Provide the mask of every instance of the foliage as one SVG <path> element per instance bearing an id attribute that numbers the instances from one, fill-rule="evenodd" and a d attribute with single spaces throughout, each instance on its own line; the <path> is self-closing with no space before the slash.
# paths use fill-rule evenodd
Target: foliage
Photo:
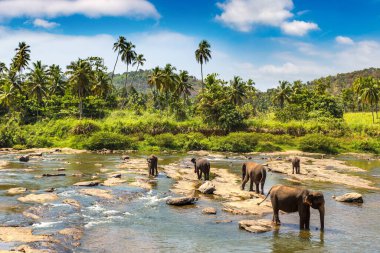
<path id="1" fill-rule="evenodd" d="M 331 154 L 337 154 L 340 147 L 337 141 L 333 138 L 317 134 L 311 134 L 311 135 L 304 136 L 300 142 L 300 148 L 302 151 L 309 152 L 317 152 Z"/>
<path id="2" fill-rule="evenodd" d="M 87 143 L 83 146 L 87 149 L 92 150 L 99 150 L 105 148 L 105 149 L 116 150 L 135 149 L 136 145 L 134 144 L 132 139 L 120 134 L 109 132 L 97 132 L 88 139 Z"/>

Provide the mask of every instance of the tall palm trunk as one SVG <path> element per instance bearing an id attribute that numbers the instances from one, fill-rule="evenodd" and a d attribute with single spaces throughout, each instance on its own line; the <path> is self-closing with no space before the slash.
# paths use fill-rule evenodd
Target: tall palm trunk
<path id="1" fill-rule="evenodd" d="M 372 104 L 371 106 L 371 111 L 372 115 L 373 123 L 375 123 L 374 116 L 374 109 Z"/>
<path id="2" fill-rule="evenodd" d="M 125 90 L 127 90 L 127 86 L 128 76 L 128 70 L 129 64 L 127 64 L 127 70 L 126 75 L 125 86 Z"/>
<path id="3" fill-rule="evenodd" d="M 80 115 L 80 119 L 82 119 L 83 109 L 83 102 L 81 97 L 80 96 L 79 109 Z"/>
<path id="4" fill-rule="evenodd" d="M 204 89 L 204 85 L 203 72 L 203 65 L 201 62 L 201 72 L 202 86 L 202 91 Z"/>
<path id="5" fill-rule="evenodd" d="M 115 71 L 118 61 L 120 53 L 120 51 L 117 56 L 117 57 L 113 70 L 111 80 L 111 86 L 113 84 L 113 80 Z"/>

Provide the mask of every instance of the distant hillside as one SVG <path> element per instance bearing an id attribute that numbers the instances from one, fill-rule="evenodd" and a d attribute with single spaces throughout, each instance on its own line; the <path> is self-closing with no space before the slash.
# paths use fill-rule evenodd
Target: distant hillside
<path id="1" fill-rule="evenodd" d="M 376 78 L 380 78 L 380 68 L 368 68 L 370 69 L 366 69 L 352 72 L 348 73 L 344 73 L 338 74 L 334 76 L 328 76 L 324 78 L 329 78 L 331 83 L 331 87 L 327 90 L 331 93 L 335 95 L 340 93 L 343 89 L 352 87 L 352 85 L 356 78 L 361 77 L 363 77 L 372 76 Z M 315 80 L 310 82 L 312 85 Z"/>

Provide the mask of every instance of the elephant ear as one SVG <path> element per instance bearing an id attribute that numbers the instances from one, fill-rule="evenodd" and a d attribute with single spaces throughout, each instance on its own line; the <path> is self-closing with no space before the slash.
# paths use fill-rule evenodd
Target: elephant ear
<path id="1" fill-rule="evenodd" d="M 304 196 L 303 203 L 306 205 L 312 206 L 312 201 L 313 195 L 312 195 L 308 193 Z"/>

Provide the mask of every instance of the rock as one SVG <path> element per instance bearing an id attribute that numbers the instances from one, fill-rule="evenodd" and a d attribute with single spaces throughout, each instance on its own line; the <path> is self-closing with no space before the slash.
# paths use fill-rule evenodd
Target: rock
<path id="1" fill-rule="evenodd" d="M 16 188 L 11 188 L 7 190 L 7 193 L 10 195 L 15 195 L 22 194 L 28 191 L 27 190 L 27 189 L 22 187 L 18 187 Z"/>
<path id="2" fill-rule="evenodd" d="M 62 152 L 62 150 L 60 149 L 55 149 L 54 152 Z"/>
<path id="3" fill-rule="evenodd" d="M 49 188 L 44 190 L 46 192 L 54 192 L 55 190 L 55 188 Z"/>
<path id="4" fill-rule="evenodd" d="M 206 207 L 208 208 L 204 208 L 202 211 L 203 214 L 216 214 L 217 212 L 217 210 L 215 208 L 211 207 Z"/>
<path id="5" fill-rule="evenodd" d="M 86 195 L 98 197 L 108 199 L 112 199 L 113 197 L 114 196 L 110 194 L 110 191 L 99 189 L 81 189 L 80 192 L 81 194 L 85 194 Z"/>
<path id="6" fill-rule="evenodd" d="M 131 158 L 127 155 L 123 155 L 125 156 L 122 156 L 122 160 L 125 160 L 123 161 L 128 160 Z"/>
<path id="7" fill-rule="evenodd" d="M 22 162 L 28 162 L 29 160 L 29 155 L 25 155 L 27 156 L 23 156 L 19 157 L 19 161 Z"/>
<path id="8" fill-rule="evenodd" d="M 175 198 L 171 198 L 167 199 L 166 204 L 171 205 L 178 206 L 191 205 L 195 203 L 197 199 L 193 197 L 179 197 Z"/>
<path id="9" fill-rule="evenodd" d="M 341 196 L 334 197 L 335 200 L 340 202 L 355 203 L 363 203 L 363 199 L 361 194 L 353 192 L 354 193 L 347 193 Z"/>
<path id="10" fill-rule="evenodd" d="M 110 178 L 120 178 L 123 176 L 119 173 L 117 173 L 109 175 Z"/>
<path id="11" fill-rule="evenodd" d="M 67 175 L 63 173 L 60 173 L 56 174 L 42 174 L 42 177 L 54 177 L 61 176 L 65 176 Z"/>
<path id="12" fill-rule="evenodd" d="M 96 180 L 97 181 L 86 181 L 75 183 L 74 186 L 90 187 L 97 186 L 99 185 L 100 181 Z"/>
<path id="13" fill-rule="evenodd" d="M 77 174 L 72 174 L 73 177 L 83 177 L 83 174 L 81 173 L 75 173 Z"/>
<path id="14" fill-rule="evenodd" d="M 50 202 L 54 201 L 58 199 L 58 195 L 54 193 L 45 193 L 43 194 L 30 194 L 23 197 L 18 198 L 19 201 L 24 202 L 28 202 L 43 203 Z"/>
<path id="15" fill-rule="evenodd" d="M 190 151 L 187 153 L 191 155 L 204 156 L 208 156 L 209 154 L 209 152 L 202 150 L 198 151 Z"/>
<path id="16" fill-rule="evenodd" d="M 31 242 L 48 241 L 52 238 L 51 237 L 47 235 L 34 235 L 32 234 L 32 230 L 31 228 L 21 227 L 0 227 L 0 241 L 5 242 Z"/>
<path id="17" fill-rule="evenodd" d="M 239 222 L 239 228 L 242 229 L 243 229 L 249 232 L 256 233 L 262 233 L 270 231 L 273 229 L 273 225 L 271 220 L 261 219 L 259 220 L 243 220 Z"/>
<path id="18" fill-rule="evenodd" d="M 67 169 L 63 168 L 58 168 L 57 171 L 65 171 Z"/>
<path id="19" fill-rule="evenodd" d="M 106 180 L 103 183 L 104 186 L 114 186 L 122 184 L 128 181 L 118 178 L 110 178 Z"/>
<path id="20" fill-rule="evenodd" d="M 59 234 L 64 235 L 70 237 L 74 240 L 77 241 L 81 239 L 83 235 L 83 230 L 76 228 L 66 228 L 59 231 Z"/>
<path id="21" fill-rule="evenodd" d="M 94 166 L 98 167 L 102 167 L 103 165 L 99 163 L 95 163 L 97 164 L 94 164 Z"/>
<path id="22" fill-rule="evenodd" d="M 233 221 L 231 220 L 225 219 L 227 220 L 217 220 L 213 221 L 217 224 L 224 223 L 230 223 Z"/>
<path id="23" fill-rule="evenodd" d="M 32 246 L 26 245 L 23 245 L 19 246 L 15 249 L 17 250 L 16 253 L 18 252 L 27 253 L 58 253 L 54 250 L 46 249 L 37 249 L 30 247 Z"/>
<path id="24" fill-rule="evenodd" d="M 215 185 L 211 182 L 210 181 L 206 181 L 205 183 L 201 185 L 198 189 L 199 191 L 205 194 L 213 194 L 213 193 L 216 189 L 215 190 Z"/>
<path id="25" fill-rule="evenodd" d="M 30 218 L 34 220 L 37 220 L 41 218 L 37 215 L 26 211 L 25 211 L 22 213 L 25 217 Z"/>
<path id="26" fill-rule="evenodd" d="M 78 209 L 81 208 L 81 204 L 76 200 L 72 199 L 64 199 L 62 202 L 66 204 L 70 205 Z"/>
<path id="27" fill-rule="evenodd" d="M 43 156 L 43 153 L 41 152 L 39 153 L 32 153 L 27 156 L 33 157 L 31 156 Z"/>

